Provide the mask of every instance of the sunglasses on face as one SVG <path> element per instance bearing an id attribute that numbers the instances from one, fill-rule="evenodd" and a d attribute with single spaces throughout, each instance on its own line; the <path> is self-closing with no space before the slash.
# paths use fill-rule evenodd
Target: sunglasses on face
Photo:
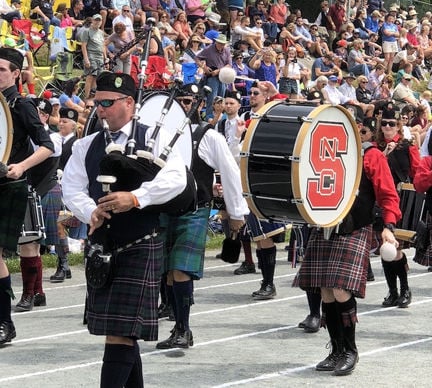
<path id="1" fill-rule="evenodd" d="M 87 105 L 86 104 L 85 109 L 91 109 L 95 106 L 93 105 Z"/>
<path id="2" fill-rule="evenodd" d="M 96 107 L 101 106 L 104 108 L 107 108 L 112 106 L 115 102 L 121 100 L 126 99 L 129 97 L 127 96 L 123 96 L 125 97 L 121 97 L 114 99 L 110 99 L 94 100 L 94 103 Z"/>
<path id="3" fill-rule="evenodd" d="M 123 12 L 130 12 L 130 10 L 123 10 Z"/>
<path id="4" fill-rule="evenodd" d="M 194 100 L 190 99 L 182 99 L 179 101 L 185 105 L 189 105 L 193 103 L 191 102 Z"/>
<path id="5" fill-rule="evenodd" d="M 368 130 L 362 130 L 359 132 L 363 135 L 365 135 L 370 131 Z"/>
<path id="6" fill-rule="evenodd" d="M 249 91 L 248 94 L 251 95 L 258 96 L 260 93 L 261 92 L 255 91 Z"/>
<path id="7" fill-rule="evenodd" d="M 391 127 L 395 127 L 397 124 L 397 123 L 393 121 L 389 121 L 383 120 L 381 122 L 381 126 L 387 126 L 387 125 Z"/>
<path id="8" fill-rule="evenodd" d="M 404 116 L 406 115 L 402 116 L 401 115 L 401 119 L 408 119 L 408 116 Z"/>

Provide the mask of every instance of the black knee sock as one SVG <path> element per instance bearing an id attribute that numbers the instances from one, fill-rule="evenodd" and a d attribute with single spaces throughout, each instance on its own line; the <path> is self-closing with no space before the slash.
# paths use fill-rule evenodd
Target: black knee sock
<path id="1" fill-rule="evenodd" d="M 400 283 L 400 291 L 401 295 L 406 291 L 409 289 L 408 283 L 407 264 L 407 259 L 404 253 L 403 256 L 401 260 L 395 261 L 391 263 L 393 263 L 396 274 L 399 279 Z"/>
<path id="2" fill-rule="evenodd" d="M 101 388 L 123 388 L 128 380 L 130 374 L 135 362 L 135 350 L 134 346 L 118 344 L 105 344 L 105 351 L 103 359 L 103 363 L 101 373 Z"/>
<path id="3" fill-rule="evenodd" d="M 166 286 L 166 290 L 167 304 L 171 306 L 176 322 L 177 320 L 178 313 L 173 290 L 173 286 L 167 284 Z"/>
<path id="4" fill-rule="evenodd" d="M 387 284 L 390 292 L 397 292 L 397 279 L 395 271 L 393 264 L 393 262 L 387 262 L 383 260 L 382 259 L 382 264 Z"/>
<path id="5" fill-rule="evenodd" d="M 129 375 L 129 377 L 125 385 L 125 388 L 143 388 L 144 386 L 143 374 L 142 367 L 142 363 L 140 355 L 140 350 L 137 341 L 134 342 L 135 362 Z"/>
<path id="6" fill-rule="evenodd" d="M 168 304 L 167 289 L 167 273 L 164 273 L 161 278 L 160 289 L 161 303 L 166 305 Z"/>
<path id="7" fill-rule="evenodd" d="M 261 249 L 262 269 L 264 279 L 264 283 L 273 286 L 275 268 L 276 258 L 276 247 L 274 246 L 270 248 Z"/>
<path id="8" fill-rule="evenodd" d="M 13 294 L 11 286 L 11 279 L 9 274 L 8 276 L 0 279 L 0 322 L 4 321 L 11 322 L 11 299 L 13 298 Z"/>
<path id="9" fill-rule="evenodd" d="M 319 292 L 307 291 L 307 295 L 308 303 L 310 311 L 310 315 L 317 317 L 321 317 L 320 309 L 321 311 L 321 295 Z"/>
<path id="10" fill-rule="evenodd" d="M 346 350 L 350 350 L 357 351 L 356 343 L 355 338 L 355 331 L 357 320 L 357 303 L 353 295 L 349 300 L 345 302 L 337 302 L 337 308 L 339 312 L 342 323 L 343 338 L 344 342 L 344 346 Z"/>
<path id="11" fill-rule="evenodd" d="M 343 340 L 343 332 L 342 325 L 337 306 L 336 302 L 328 303 L 322 302 L 323 324 L 327 329 L 331 341 L 332 347 L 332 353 L 339 353 L 343 352 L 344 347 Z"/>
<path id="12" fill-rule="evenodd" d="M 176 305 L 178 317 L 176 317 L 176 322 L 178 330 L 189 330 L 189 325 L 190 307 L 193 303 L 193 280 L 187 280 L 189 281 L 180 282 L 174 281 L 173 286 L 173 291 L 175 298 Z"/>

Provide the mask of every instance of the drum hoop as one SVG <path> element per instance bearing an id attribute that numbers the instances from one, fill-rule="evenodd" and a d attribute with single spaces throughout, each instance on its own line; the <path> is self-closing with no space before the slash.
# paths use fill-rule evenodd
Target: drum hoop
<path id="1" fill-rule="evenodd" d="M 345 108 L 341 106 L 334 106 L 330 104 L 325 104 L 319 106 L 311 111 L 307 118 L 315 118 L 324 110 L 331 107 L 341 110 L 347 117 L 351 123 L 353 128 L 357 146 L 357 167 L 355 183 L 352 189 L 350 198 L 345 209 L 334 222 L 323 225 L 317 225 L 321 227 L 332 227 L 342 222 L 349 212 L 356 198 L 361 179 L 362 171 L 361 140 L 359 133 L 355 129 L 357 126 L 349 111 Z M 299 155 L 303 147 L 304 141 L 312 123 L 308 122 L 304 122 L 299 130 L 293 150 L 293 155 Z M 299 163 L 293 163 L 292 168 L 292 174 L 291 178 L 293 194 L 295 198 L 300 198 L 301 194 L 299 175 Z M 308 223 L 312 225 L 317 224 L 307 213 L 303 204 L 299 203 L 298 202 L 297 207 L 302 218 Z"/>
<path id="2" fill-rule="evenodd" d="M 255 132 L 260 121 L 260 117 L 264 114 L 271 108 L 284 102 L 280 101 L 274 101 L 266 104 L 262 107 L 256 112 L 260 116 L 257 118 L 252 118 L 246 133 L 243 143 L 242 152 L 247 153 L 250 149 L 252 140 L 254 137 Z M 243 193 L 248 193 L 249 184 L 248 169 L 249 159 L 244 157 L 243 156 L 240 160 L 241 180 Z M 246 197 L 247 204 L 250 210 L 257 218 L 262 219 L 267 219 L 259 210 L 255 205 L 254 201 L 250 198 Z"/>
<path id="3" fill-rule="evenodd" d="M 0 155 L 1 159 L 0 160 L 1 162 L 6 164 L 9 159 L 12 147 L 13 139 L 13 124 L 11 115 L 10 110 L 4 95 L 0 91 L 0 104 L 3 110 L 5 115 L 6 123 L 2 123 L 0 123 L 0 126 L 6 130 L 6 143 L 4 155 Z M 5 124 L 4 128 L 3 124 Z"/>

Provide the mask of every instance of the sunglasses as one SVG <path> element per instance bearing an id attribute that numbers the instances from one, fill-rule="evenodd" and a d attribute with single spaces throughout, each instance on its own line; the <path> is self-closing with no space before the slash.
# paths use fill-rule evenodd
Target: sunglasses
<path id="1" fill-rule="evenodd" d="M 361 84 L 366 84 L 369 82 L 367 81 L 360 81 Z"/>
<path id="2" fill-rule="evenodd" d="M 408 116 L 404 115 L 400 117 L 402 118 L 400 119 L 408 119 Z"/>
<path id="3" fill-rule="evenodd" d="M 362 130 L 359 132 L 363 135 L 365 135 L 369 132 L 371 131 L 368 130 Z"/>
<path id="4" fill-rule="evenodd" d="M 260 93 L 261 92 L 255 91 L 249 91 L 248 94 L 251 95 L 258 96 Z"/>
<path id="5" fill-rule="evenodd" d="M 125 97 L 121 97 L 114 99 L 110 99 L 94 100 L 94 103 L 96 107 L 101 106 L 104 108 L 107 108 L 112 106 L 116 101 L 123 100 L 128 98 L 128 96 L 123 96 Z"/>
<path id="6" fill-rule="evenodd" d="M 130 10 L 121 10 L 124 12 L 130 12 Z"/>
<path id="7" fill-rule="evenodd" d="M 87 105 L 86 104 L 85 109 L 93 109 L 94 107 L 94 105 Z"/>
<path id="8" fill-rule="evenodd" d="M 180 99 L 180 102 L 184 104 L 184 105 L 188 105 L 192 104 L 192 101 L 194 100 L 190 99 Z"/>
<path id="9" fill-rule="evenodd" d="M 262 22 L 260 21 L 256 21 L 255 24 L 262 24 Z"/>
<path id="10" fill-rule="evenodd" d="M 389 121 L 383 120 L 381 122 L 381 126 L 387 126 L 387 125 L 391 127 L 395 127 L 397 124 L 397 123 L 393 121 Z"/>

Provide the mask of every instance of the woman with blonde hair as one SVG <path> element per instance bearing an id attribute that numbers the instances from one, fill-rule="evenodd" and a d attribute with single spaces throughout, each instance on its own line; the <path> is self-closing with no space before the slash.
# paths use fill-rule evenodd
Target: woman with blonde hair
<path id="1" fill-rule="evenodd" d="M 173 24 L 173 28 L 177 31 L 179 35 L 178 36 L 177 42 L 182 50 L 186 48 L 189 39 L 193 33 L 191 28 L 187 20 L 186 12 L 182 11 L 177 15 Z"/>
<path id="2" fill-rule="evenodd" d="M 197 35 L 200 39 L 203 44 L 208 45 L 213 43 L 213 41 L 205 36 L 206 28 L 205 24 L 201 22 L 198 23 L 197 22 L 193 28 L 193 34 Z"/>

